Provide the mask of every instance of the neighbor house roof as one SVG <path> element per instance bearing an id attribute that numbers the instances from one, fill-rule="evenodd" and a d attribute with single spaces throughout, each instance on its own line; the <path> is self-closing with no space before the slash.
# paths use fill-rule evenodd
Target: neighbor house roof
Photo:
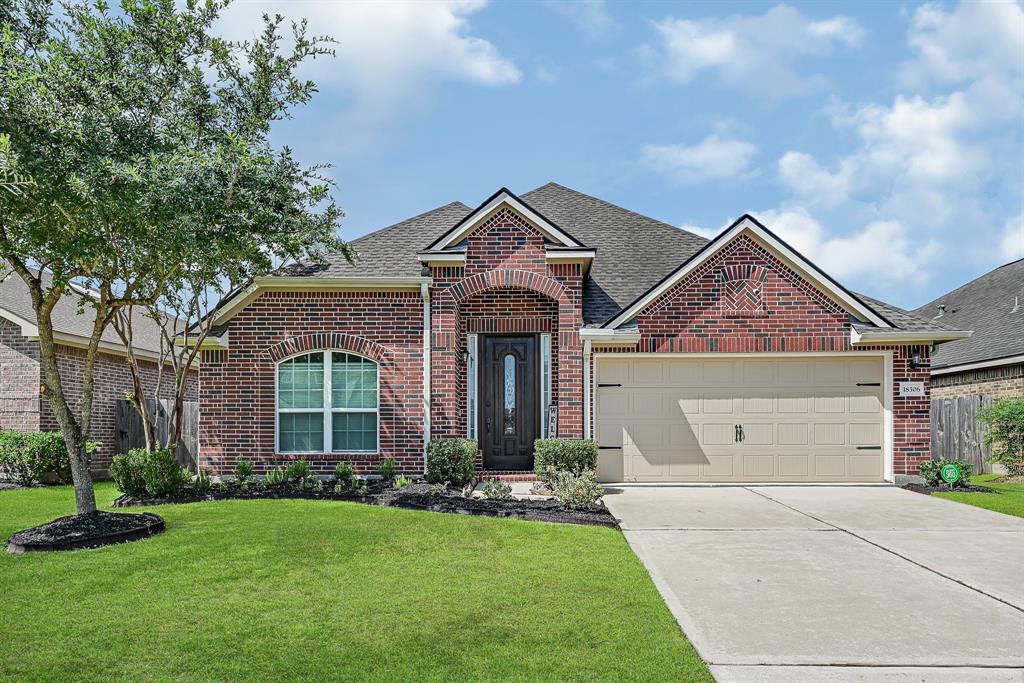
<path id="1" fill-rule="evenodd" d="M 51 318 L 57 342 L 75 345 L 87 343 L 92 334 L 93 320 L 93 310 L 88 308 L 79 313 L 80 297 L 65 293 L 56 304 L 51 314 Z M 17 273 L 10 273 L 0 280 L 0 318 L 4 318 L 21 325 L 24 336 L 35 337 L 37 321 L 28 287 Z M 161 333 L 159 325 L 138 311 L 133 314 L 133 337 L 135 350 L 151 355 L 159 354 Z M 108 326 L 101 338 L 101 346 L 106 350 L 123 351 L 124 345 L 112 326 Z M 50 288 L 53 276 L 46 272 L 42 272 L 44 288 Z"/>
<path id="2" fill-rule="evenodd" d="M 604 324 L 635 302 L 707 245 L 709 239 L 553 182 L 517 196 L 532 210 L 596 253 L 584 287 L 584 322 L 587 326 Z M 281 268 L 269 277 L 352 278 L 414 278 L 424 275 L 423 265 L 416 256 L 478 211 L 460 202 L 453 202 L 354 240 L 350 243 L 357 255 L 351 263 L 339 254 L 327 256 L 323 263 L 300 263 Z M 927 332 L 951 329 L 918 318 L 907 312 L 858 295 L 851 295 L 901 331 Z M 869 325 L 866 329 L 888 329 Z"/>
<path id="3" fill-rule="evenodd" d="M 1009 360 L 1024 355 L 1024 258 L 1001 266 L 913 311 L 917 316 L 938 324 L 975 331 L 970 338 L 942 345 L 935 351 L 932 364 L 933 370 L 1005 359 L 1009 362 L 1020 362 L 1024 359 Z"/>

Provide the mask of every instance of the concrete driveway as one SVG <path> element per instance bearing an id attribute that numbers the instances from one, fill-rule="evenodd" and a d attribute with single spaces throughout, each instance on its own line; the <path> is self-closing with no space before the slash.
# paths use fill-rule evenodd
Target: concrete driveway
<path id="1" fill-rule="evenodd" d="M 864 486 L 622 487 L 611 490 L 604 500 L 621 523 L 628 542 L 646 566 L 669 607 L 719 681 L 1005 681 L 1024 682 L 1024 520 L 891 487 Z"/>

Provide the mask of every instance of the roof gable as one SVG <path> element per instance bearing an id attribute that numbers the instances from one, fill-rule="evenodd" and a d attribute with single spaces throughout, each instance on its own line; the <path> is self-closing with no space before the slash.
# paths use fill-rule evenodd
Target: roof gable
<path id="1" fill-rule="evenodd" d="M 784 263 L 795 271 L 810 284 L 825 294 L 856 318 L 867 321 L 880 328 L 893 327 L 891 323 L 769 230 L 749 214 L 744 214 L 727 228 L 660 281 L 601 327 L 616 328 L 628 323 L 694 270 L 742 235 L 747 235 L 765 247 Z"/>
<path id="2" fill-rule="evenodd" d="M 457 245 L 477 228 L 505 206 L 521 216 L 540 232 L 544 237 L 559 246 L 584 249 L 584 245 L 537 211 L 524 201 L 506 188 L 501 188 L 474 210 L 426 248 L 430 252 L 446 250 Z"/>

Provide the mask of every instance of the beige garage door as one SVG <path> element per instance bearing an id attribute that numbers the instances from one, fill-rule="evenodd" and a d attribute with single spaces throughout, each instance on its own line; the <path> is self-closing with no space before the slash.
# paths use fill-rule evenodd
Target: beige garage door
<path id="1" fill-rule="evenodd" d="M 598 359 L 595 402 L 595 431 L 600 446 L 599 475 L 601 481 L 814 482 L 883 480 L 883 358 L 828 357 L 793 359 L 698 359 L 609 356 Z"/>

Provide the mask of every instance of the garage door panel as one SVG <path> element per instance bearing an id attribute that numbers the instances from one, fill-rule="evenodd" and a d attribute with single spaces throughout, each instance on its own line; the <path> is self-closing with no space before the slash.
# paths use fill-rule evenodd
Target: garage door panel
<path id="1" fill-rule="evenodd" d="M 622 446 L 622 450 L 605 449 L 600 452 L 599 475 L 604 481 L 784 481 L 879 481 L 883 479 L 884 459 L 882 450 L 864 450 L 883 444 L 882 360 L 877 357 L 862 359 L 845 356 L 832 358 L 627 359 L 613 358 L 614 375 L 607 375 L 604 358 L 599 361 L 598 377 L 601 383 L 622 383 L 623 387 L 607 387 L 596 390 L 595 431 L 602 446 Z M 744 439 L 737 444 L 736 425 L 742 425 Z"/>

